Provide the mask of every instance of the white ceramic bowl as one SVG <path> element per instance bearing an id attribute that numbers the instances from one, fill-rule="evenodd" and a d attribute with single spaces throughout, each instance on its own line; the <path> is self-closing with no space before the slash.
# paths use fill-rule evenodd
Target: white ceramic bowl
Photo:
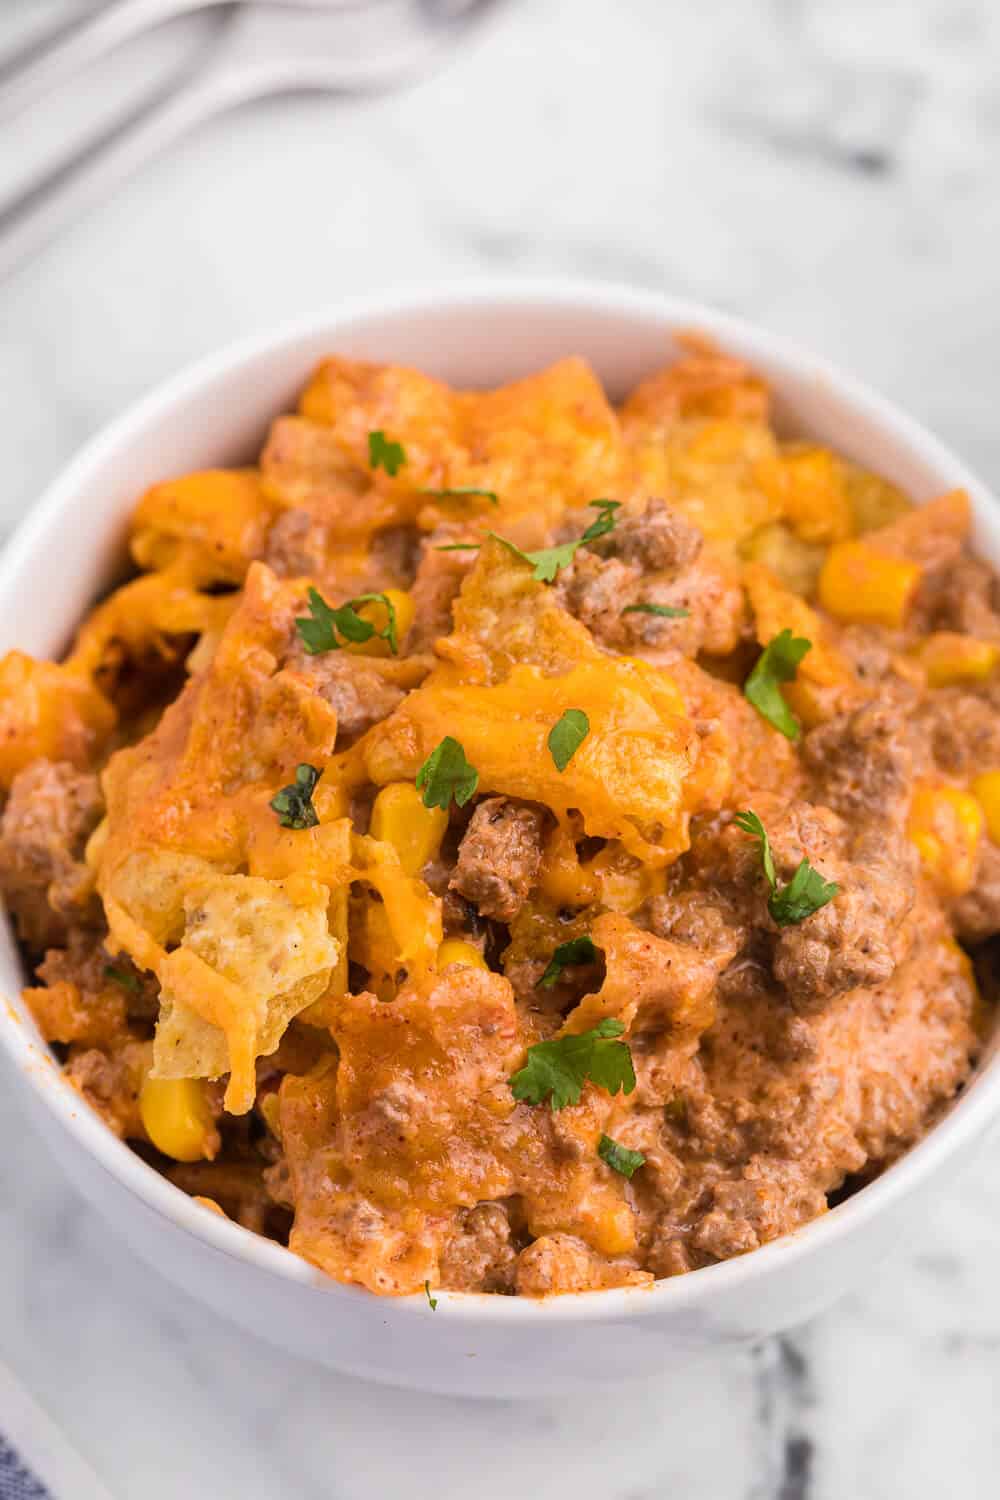
<path id="1" fill-rule="evenodd" d="M 0 932 L 0 989 L 12 1002 L 0 1010 L 0 1040 L 26 1084 L 33 1115 L 72 1180 L 153 1267 L 272 1343 L 364 1377 L 441 1392 L 511 1397 L 592 1388 L 595 1383 L 654 1373 L 682 1346 L 720 1346 L 767 1335 L 807 1318 L 866 1277 L 911 1224 L 940 1180 L 953 1173 L 1000 1111 L 1000 1065 L 992 1057 L 929 1136 L 874 1183 L 802 1230 L 745 1257 L 656 1285 L 538 1301 L 439 1292 L 436 1313 L 423 1297 L 392 1301 L 335 1284 L 289 1252 L 199 1207 L 111 1135 L 65 1083 L 16 996 L 23 977 L 10 935 Z M 936 440 L 885 401 L 822 362 L 747 324 L 685 302 L 601 286 L 509 282 L 380 298 L 318 313 L 307 325 L 280 329 L 211 358 L 176 377 L 96 438 L 47 493 L 0 559 L 0 651 L 16 646 L 44 656 L 59 653 L 120 560 L 126 515 L 144 487 L 170 474 L 248 459 L 257 452 L 270 419 L 291 406 L 313 362 L 328 351 L 416 365 L 459 385 L 489 385 L 528 373 L 568 353 L 586 356 L 615 398 L 671 356 L 674 330 L 703 330 L 759 368 L 774 386 L 780 421 L 788 430 L 815 438 L 884 473 L 921 502 L 956 485 L 969 489 L 976 511 L 976 544 L 983 554 L 1000 565 L 1000 526 L 986 489 Z"/>

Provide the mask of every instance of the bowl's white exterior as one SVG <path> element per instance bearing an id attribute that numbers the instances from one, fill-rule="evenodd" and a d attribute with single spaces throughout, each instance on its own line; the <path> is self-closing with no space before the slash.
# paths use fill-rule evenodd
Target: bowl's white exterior
<path id="1" fill-rule="evenodd" d="M 752 1255 L 647 1289 L 618 1290 L 543 1302 L 441 1293 L 436 1313 L 423 1298 L 381 1299 L 333 1283 L 290 1253 L 195 1205 L 113 1137 L 67 1087 L 17 998 L 22 970 L 8 934 L 0 935 L 0 1039 L 26 1086 L 33 1116 L 75 1185 L 108 1217 L 139 1255 L 192 1293 L 281 1347 L 373 1379 L 448 1393 L 507 1397 L 574 1390 L 653 1372 L 683 1345 L 711 1346 L 758 1338 L 809 1317 L 859 1281 L 918 1217 L 941 1176 L 953 1173 L 1000 1111 L 1000 1063 L 986 1063 L 944 1122 L 884 1176 L 822 1219 Z M 569 353 L 584 355 L 615 396 L 670 356 L 674 330 L 702 330 L 764 371 L 777 393 L 779 418 L 792 430 L 817 437 L 890 476 L 920 501 L 960 484 L 976 504 L 978 548 L 1000 564 L 1000 529 L 988 492 L 942 445 L 887 403 L 828 366 L 755 328 L 698 306 L 610 287 L 510 282 L 389 297 L 319 313 L 308 325 L 282 329 L 208 359 L 168 383 L 94 440 L 48 492 L 0 559 L 0 651 L 16 646 L 44 656 L 61 652 L 80 617 L 120 561 L 126 515 L 143 487 L 170 474 L 252 456 L 272 416 L 291 405 L 313 360 L 330 351 L 416 365 L 459 384 L 484 385 L 524 374 Z"/>

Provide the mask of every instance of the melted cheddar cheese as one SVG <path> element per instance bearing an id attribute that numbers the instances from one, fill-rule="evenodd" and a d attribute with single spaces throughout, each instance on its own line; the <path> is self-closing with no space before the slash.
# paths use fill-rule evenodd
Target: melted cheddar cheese
<path id="1" fill-rule="evenodd" d="M 130 522 L 135 575 L 95 607 L 60 665 L 12 652 L 0 663 L 0 763 L 9 902 L 44 981 L 28 998 L 81 1093 L 199 1200 L 277 1237 L 336 1277 L 390 1295 L 432 1286 L 532 1293 L 645 1283 L 751 1247 L 818 1211 L 845 1174 L 892 1156 L 964 1077 L 974 1045 L 974 982 L 949 926 L 997 831 L 992 764 L 922 760 L 885 781 L 878 850 L 868 852 L 850 811 L 869 797 L 841 727 L 872 702 L 872 660 L 895 700 L 988 689 L 1000 642 L 926 600 L 937 567 L 960 552 L 969 517 L 960 495 L 913 513 L 898 489 L 826 449 L 776 434 L 763 381 L 741 364 L 694 338 L 615 409 L 586 363 L 576 357 L 491 392 L 456 391 L 416 370 L 329 357 L 310 376 L 296 411 L 277 417 L 256 467 L 165 478 L 139 499 Z M 732 819 L 749 806 L 763 813 L 783 878 L 812 858 L 838 896 L 813 917 L 811 950 L 769 915 L 758 850 Z M 587 1045 L 626 1046 L 636 1087 L 612 1092 L 584 1072 L 563 1109 L 512 1085 L 554 1046 Z M 755 660 L 782 631 L 810 643 L 784 694 L 795 735 L 755 709 L 741 691 Z M 890 1107 L 867 1088 L 861 1055 L 880 1078 L 927 1062 L 923 1085 Z M 443 743 L 457 742 L 469 795 L 431 789 L 425 770 Z M 930 1044 L 913 965 L 949 998 Z M 876 1043 L 857 995 L 879 982 L 887 1021 Z M 584 729 L 562 765 L 549 738 L 568 711 Z M 865 914 L 877 908 L 886 931 L 861 952 Z M 547 578 L 529 553 L 562 549 Z"/>

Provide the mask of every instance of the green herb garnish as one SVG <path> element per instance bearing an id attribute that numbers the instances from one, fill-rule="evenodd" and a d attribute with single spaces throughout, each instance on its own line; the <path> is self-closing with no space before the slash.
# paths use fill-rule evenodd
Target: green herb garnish
<path id="1" fill-rule="evenodd" d="M 622 614 L 641 613 L 664 618 L 686 618 L 690 616 L 690 612 L 687 608 L 666 606 L 645 602 L 638 602 L 627 606 L 622 610 Z"/>
<path id="2" fill-rule="evenodd" d="M 385 593 L 368 593 L 357 596 L 336 608 L 330 607 L 314 587 L 308 590 L 309 616 L 296 618 L 296 627 L 308 654 L 314 655 L 340 649 L 346 643 L 363 643 L 375 636 L 386 640 L 393 655 L 398 653 L 397 621 L 395 607 Z M 380 602 L 387 612 L 387 624 L 383 630 L 377 631 L 374 624 L 357 613 L 357 606 L 370 602 Z M 338 633 L 344 640 L 337 640 Z"/>
<path id="3" fill-rule="evenodd" d="M 491 533 L 520 559 L 532 564 L 534 580 L 548 583 L 553 581 L 561 569 L 570 565 L 580 547 L 612 531 L 616 523 L 615 513 L 620 506 L 620 502 L 603 499 L 589 502 L 599 510 L 599 516 L 584 532 L 579 538 L 556 546 L 526 553 L 506 539 Z"/>
<path id="4" fill-rule="evenodd" d="M 401 444 L 387 439 L 383 430 L 379 429 L 368 433 L 368 447 L 369 463 L 373 471 L 382 468 L 391 477 L 395 477 L 400 468 L 406 464 L 405 450 Z"/>
<path id="5" fill-rule="evenodd" d="M 559 545 L 526 553 L 514 543 L 494 532 L 487 534 L 503 545 L 520 560 L 531 565 L 533 580 L 548 583 L 553 582 L 561 569 L 570 565 L 580 547 L 612 531 L 616 523 L 615 513 L 620 506 L 620 502 L 603 499 L 589 502 L 601 512 L 579 538 Z M 438 546 L 436 550 L 446 551 L 469 550 L 478 550 L 480 544 L 468 543 L 456 543 Z"/>
<path id="6" fill-rule="evenodd" d="M 437 1311 L 438 1299 L 431 1294 L 430 1285 L 429 1280 L 425 1280 L 424 1285 L 425 1294 L 430 1307 L 432 1311 Z"/>
<path id="7" fill-rule="evenodd" d="M 603 1133 L 598 1144 L 598 1155 L 611 1169 L 630 1179 L 636 1170 L 645 1164 L 645 1157 L 639 1152 L 630 1150 Z"/>
<path id="8" fill-rule="evenodd" d="M 459 807 L 464 807 L 478 789 L 479 774 L 466 760 L 463 745 L 451 736 L 446 736 L 431 753 L 418 771 L 415 781 L 416 789 L 423 789 L 423 802 L 426 808 L 439 807 L 447 811 L 452 798 Z"/>
<path id="9" fill-rule="evenodd" d="M 319 819 L 312 802 L 312 794 L 322 772 L 308 763 L 298 764 L 294 783 L 281 789 L 271 800 L 269 805 L 277 815 L 280 825 L 287 828 L 300 830 L 317 826 Z"/>
<path id="10" fill-rule="evenodd" d="M 776 889 L 777 881 L 770 841 L 762 821 L 751 809 L 737 814 L 734 821 L 741 830 L 758 840 L 761 850 L 762 866 L 768 883 L 772 891 Z"/>
<path id="11" fill-rule="evenodd" d="M 385 628 L 378 632 L 372 625 L 372 630 L 378 637 L 386 641 L 393 655 L 398 655 L 397 617 L 395 607 L 386 592 L 362 594 L 349 601 L 345 608 L 351 609 L 355 606 L 370 602 L 380 602 L 385 609 L 387 618 Z M 356 616 L 359 623 L 367 625 L 371 623 Z"/>
<path id="12" fill-rule="evenodd" d="M 831 901 L 839 893 L 839 885 L 825 881 L 816 869 L 811 866 L 807 858 L 802 859 L 788 884 L 782 887 L 778 884 L 770 841 L 761 819 L 752 810 L 736 815 L 735 821 L 738 827 L 759 842 L 761 849 L 762 867 L 771 892 L 768 902 L 768 909 L 774 921 L 780 926 L 797 925 Z"/>
<path id="13" fill-rule="evenodd" d="M 539 982 L 540 987 L 551 988 L 561 979 L 563 969 L 569 966 L 593 963 L 597 960 L 599 951 L 589 936 L 582 935 L 557 946 L 549 963 Z"/>
<path id="14" fill-rule="evenodd" d="M 308 592 L 309 615 L 305 617 L 297 617 L 295 622 L 297 630 L 307 653 L 314 655 L 341 648 L 336 635 L 337 611 L 331 608 L 316 589 L 311 587 Z"/>
<path id="15" fill-rule="evenodd" d="M 578 1103 L 584 1084 L 588 1079 L 614 1096 L 620 1091 L 627 1095 L 635 1089 L 636 1081 L 630 1049 L 626 1043 L 613 1039 L 621 1036 L 625 1029 L 621 1022 L 613 1018 L 605 1018 L 593 1029 L 582 1033 L 569 1035 L 529 1047 L 525 1065 L 509 1079 L 515 1099 L 532 1104 L 540 1104 L 548 1100 L 553 1111 Z"/>
<path id="16" fill-rule="evenodd" d="M 570 708 L 565 711 L 549 733 L 547 740 L 547 744 L 558 772 L 563 772 L 574 754 L 589 732 L 590 724 L 586 712 L 576 708 Z"/>
<path id="17" fill-rule="evenodd" d="M 477 497 L 485 499 L 495 506 L 500 505 L 497 493 L 491 490 L 474 486 L 458 486 L 447 488 L 423 488 L 418 492 L 431 498 L 440 499 Z"/>
<path id="18" fill-rule="evenodd" d="M 798 665 L 813 645 L 808 639 L 795 637 L 787 627 L 771 640 L 757 661 L 744 686 L 744 695 L 765 719 L 790 740 L 798 740 L 801 732 L 799 724 L 789 708 L 780 690 L 779 684 L 795 680 Z"/>
<path id="19" fill-rule="evenodd" d="M 587 527 L 580 539 L 580 545 L 593 541 L 610 532 L 614 529 L 616 522 L 615 512 L 620 508 L 620 502 L 606 499 L 598 499 L 588 503 L 593 507 L 597 508 L 599 512 L 598 518 Z"/>
<path id="20" fill-rule="evenodd" d="M 548 583 L 554 581 L 560 569 L 569 566 L 582 543 L 582 538 L 553 547 L 527 553 L 506 539 L 490 533 L 519 559 L 531 565 L 533 580 Z"/>

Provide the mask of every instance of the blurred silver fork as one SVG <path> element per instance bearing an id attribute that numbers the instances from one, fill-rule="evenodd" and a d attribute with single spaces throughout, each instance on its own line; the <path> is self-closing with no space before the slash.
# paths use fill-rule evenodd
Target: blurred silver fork
<path id="1" fill-rule="evenodd" d="M 179 86 L 113 126 L 105 134 L 25 186 L 0 206 L 0 279 L 60 228 L 109 194 L 145 161 L 206 119 L 246 102 L 270 95 L 304 91 L 357 93 L 386 91 L 416 79 L 441 60 L 456 41 L 479 23 L 500 0 L 377 0 L 348 4 L 341 0 L 282 0 L 281 5 L 239 5 L 234 11 L 203 66 Z"/>
<path id="2" fill-rule="evenodd" d="M 0 122 L 34 105 L 41 98 L 100 57 L 140 33 L 187 14 L 227 4 L 231 0 L 108 0 L 74 12 L 28 43 L 0 60 Z M 366 0 L 269 0 L 270 4 L 303 9 L 355 5 Z"/>

